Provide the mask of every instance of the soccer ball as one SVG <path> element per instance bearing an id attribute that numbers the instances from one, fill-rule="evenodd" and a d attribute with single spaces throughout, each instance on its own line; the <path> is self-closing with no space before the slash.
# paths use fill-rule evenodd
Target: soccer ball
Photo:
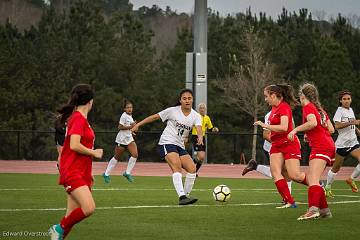
<path id="1" fill-rule="evenodd" d="M 213 191 L 213 196 L 216 201 L 225 202 L 229 200 L 231 196 L 231 192 L 230 188 L 225 185 L 222 184 L 215 187 Z"/>

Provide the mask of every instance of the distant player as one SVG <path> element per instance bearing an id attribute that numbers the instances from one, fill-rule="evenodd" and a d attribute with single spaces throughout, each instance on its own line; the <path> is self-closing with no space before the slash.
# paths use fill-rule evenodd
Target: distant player
<path id="1" fill-rule="evenodd" d="M 308 211 L 296 220 L 306 220 L 320 217 L 325 218 L 333 217 L 331 213 L 326 200 L 325 194 L 319 183 L 320 178 L 322 173 L 326 167 L 327 164 L 331 165 L 332 161 L 335 156 L 335 145 L 331 135 L 334 131 L 332 124 L 326 113 L 323 109 L 319 101 L 319 96 L 317 88 L 312 84 L 306 83 L 300 87 L 299 95 L 303 114 L 303 124 L 296 127 L 288 134 L 288 139 L 292 141 L 297 141 L 296 136 L 296 132 L 305 132 L 311 151 L 309 159 L 309 172 L 307 176 L 308 184 Z"/>
<path id="2" fill-rule="evenodd" d="M 270 167 L 267 165 L 258 164 L 256 160 L 255 159 L 251 159 L 248 163 L 248 164 L 244 169 L 242 173 L 242 177 L 243 176 L 249 172 L 255 170 L 260 173 L 267 177 L 272 178 Z M 263 151 L 266 158 L 266 162 L 269 163 L 270 161 L 270 157 L 271 141 L 270 137 L 271 133 L 268 129 L 263 129 L 263 137 L 264 141 L 263 146 Z M 291 180 L 287 178 L 287 172 L 285 176 L 289 190 L 290 194 L 292 190 L 292 182 Z M 268 112 L 265 116 L 264 121 L 267 124 L 269 124 L 269 117 L 271 113 L 272 112 Z M 286 170 L 284 168 L 283 172 L 283 176 Z"/>
<path id="3" fill-rule="evenodd" d="M 168 108 L 156 114 L 150 116 L 135 125 L 131 130 L 134 134 L 143 125 L 160 119 L 164 122 L 167 121 L 167 124 L 161 135 L 157 148 L 161 158 L 166 160 L 173 173 L 172 178 L 174 187 L 179 197 L 179 205 L 194 204 L 198 199 L 189 197 L 189 195 L 192 190 L 196 177 L 196 167 L 191 157 L 185 149 L 184 141 L 188 136 L 193 126 L 196 126 L 198 134 L 197 143 L 202 146 L 203 135 L 201 127 L 201 117 L 196 111 L 192 109 L 193 99 L 192 91 L 188 89 L 185 89 L 180 92 L 178 100 L 177 106 Z M 182 168 L 187 172 L 184 185 L 182 181 Z"/>
<path id="4" fill-rule="evenodd" d="M 59 184 L 64 186 L 64 188 L 67 193 L 67 207 L 65 216 L 61 219 L 60 223 L 52 226 L 49 230 L 51 239 L 64 239 L 70 231 L 74 225 L 91 215 L 95 210 L 95 203 L 91 192 L 91 188 L 93 183 L 92 168 L 92 161 L 93 157 L 97 158 L 101 158 L 103 154 L 103 149 L 94 149 L 94 145 L 95 135 L 87 119 L 88 114 L 92 108 L 94 93 L 90 85 L 86 84 L 78 84 L 72 89 L 68 103 L 62 107 L 58 111 L 62 116 L 63 122 L 67 121 L 67 130 L 61 155 Z"/>
<path id="5" fill-rule="evenodd" d="M 335 128 L 338 132 L 338 136 L 336 142 L 335 141 L 336 149 L 335 162 L 331 170 L 329 170 L 327 178 L 327 182 L 325 188 L 327 198 L 328 197 L 334 197 L 334 196 L 331 190 L 331 185 L 334 181 L 335 177 L 343 164 L 344 158 L 350 155 L 357 159 L 360 162 L 360 147 L 359 143 L 357 139 L 357 133 L 360 137 L 360 130 L 355 126 L 359 126 L 360 120 L 356 120 L 355 115 L 352 108 L 350 107 L 352 100 L 350 91 L 345 90 L 339 93 L 339 106 L 333 118 Z M 359 163 L 355 168 L 352 174 L 346 181 L 351 188 L 352 192 L 358 192 L 358 188 L 354 180 L 356 178 L 360 175 L 360 163 Z"/>
<path id="6" fill-rule="evenodd" d="M 208 130 L 212 132 L 217 132 L 220 130 L 216 127 L 214 127 L 209 116 L 206 113 L 206 104 L 201 102 L 198 106 L 198 111 L 201 116 L 202 123 L 203 139 L 203 145 L 198 145 L 197 142 L 197 131 L 195 126 L 192 130 L 192 140 L 193 148 L 196 153 L 196 159 L 194 159 L 195 163 L 196 163 L 196 172 L 198 172 L 205 158 L 206 150 L 205 132 Z"/>
<path id="7" fill-rule="evenodd" d="M 119 131 L 116 137 L 115 144 L 116 142 L 115 150 L 115 154 L 110 160 L 107 167 L 106 171 L 102 175 L 106 184 L 110 182 L 110 174 L 121 158 L 121 156 L 127 149 L 131 156 L 128 161 L 127 169 L 123 172 L 123 176 L 130 182 L 133 182 L 134 178 L 131 174 L 131 172 L 135 165 L 138 157 L 138 153 L 137 146 L 133 137 L 130 129 L 137 123 L 132 119 L 133 105 L 129 100 L 124 100 L 123 108 L 124 110 L 120 118 L 118 126 Z"/>
<path id="8" fill-rule="evenodd" d="M 272 107 L 271 113 L 269 117 L 269 124 L 266 124 L 260 121 L 255 122 L 254 125 L 260 126 L 264 129 L 271 131 L 271 141 L 272 145 L 270 151 L 270 162 L 271 172 L 276 186 L 285 203 L 281 208 L 293 208 L 297 207 L 294 200 L 289 191 L 285 178 L 282 173 L 284 165 L 290 178 L 291 179 L 300 183 L 307 184 L 305 173 L 300 171 L 300 162 L 301 156 L 300 147 L 300 143 L 297 137 L 295 137 L 295 141 L 291 141 L 287 139 L 287 134 L 293 130 L 293 120 L 291 106 L 295 106 L 297 102 L 294 96 L 293 89 L 290 85 L 284 84 L 268 85 L 264 90 L 265 101 Z"/>

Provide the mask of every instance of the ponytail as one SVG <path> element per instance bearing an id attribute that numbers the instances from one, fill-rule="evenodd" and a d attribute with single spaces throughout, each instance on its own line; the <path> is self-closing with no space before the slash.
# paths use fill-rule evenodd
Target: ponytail
<path id="1" fill-rule="evenodd" d="M 283 100 L 291 106 L 291 108 L 298 105 L 298 102 L 294 95 L 294 90 L 292 86 L 288 84 L 284 83 L 282 84 L 269 85 L 264 89 L 267 91 L 271 94 L 275 94 L 278 98 L 283 98 Z"/>

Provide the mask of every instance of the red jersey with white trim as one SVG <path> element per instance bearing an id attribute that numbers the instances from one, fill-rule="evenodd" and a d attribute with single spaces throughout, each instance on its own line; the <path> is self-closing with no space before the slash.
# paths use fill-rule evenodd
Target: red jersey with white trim
<path id="1" fill-rule="evenodd" d="M 325 111 L 323 111 L 324 116 L 322 118 L 320 114 L 320 113 L 313 103 L 310 102 L 302 108 L 303 118 L 303 123 L 307 123 L 307 115 L 312 114 L 316 117 L 317 125 L 316 127 L 308 131 L 306 131 L 307 139 L 312 150 L 317 150 L 319 149 L 332 151 L 335 147 L 334 141 L 333 140 L 328 129 L 326 121 L 330 119 Z"/>
<path id="2" fill-rule="evenodd" d="M 290 133 L 293 129 L 293 120 L 292 111 L 290 105 L 284 101 L 283 101 L 277 106 L 273 106 L 269 117 L 269 121 L 270 125 L 280 125 L 282 116 L 287 116 L 288 118 L 288 128 L 286 132 L 279 132 L 271 131 L 271 142 L 273 146 L 278 146 L 291 141 L 287 138 L 288 133 Z M 295 141 L 299 141 L 296 136 Z"/>
<path id="3" fill-rule="evenodd" d="M 81 154 L 74 151 L 70 149 L 70 135 L 81 135 L 80 143 L 88 148 L 93 149 L 95 136 L 93 131 L 86 118 L 79 112 L 75 110 L 69 118 L 67 124 L 67 129 L 64 143 L 60 161 L 60 179 L 59 183 L 62 184 L 68 179 L 81 178 L 88 182 L 92 182 L 92 156 Z"/>

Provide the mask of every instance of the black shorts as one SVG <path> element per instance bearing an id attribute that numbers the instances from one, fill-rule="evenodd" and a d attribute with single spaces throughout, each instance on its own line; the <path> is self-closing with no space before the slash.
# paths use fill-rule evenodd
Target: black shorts
<path id="1" fill-rule="evenodd" d="M 179 154 L 179 156 L 187 155 L 189 153 L 186 150 L 176 145 L 172 144 L 165 144 L 163 145 L 157 145 L 157 150 L 161 158 L 161 159 L 165 159 L 165 157 L 168 153 L 173 152 L 175 152 Z"/>
<path id="2" fill-rule="evenodd" d="M 354 145 L 353 147 L 343 148 L 338 148 L 336 149 L 336 153 L 341 156 L 344 157 L 348 156 L 351 152 L 359 148 L 360 148 L 360 145 L 358 144 Z"/>
<path id="3" fill-rule="evenodd" d="M 125 148 L 126 150 L 128 147 L 128 145 L 126 145 L 115 142 L 116 146 Z"/>
<path id="4" fill-rule="evenodd" d="M 204 136 L 203 138 L 203 145 L 198 145 L 197 142 L 197 135 L 192 135 L 192 142 L 194 151 L 206 151 L 206 141 Z"/>

